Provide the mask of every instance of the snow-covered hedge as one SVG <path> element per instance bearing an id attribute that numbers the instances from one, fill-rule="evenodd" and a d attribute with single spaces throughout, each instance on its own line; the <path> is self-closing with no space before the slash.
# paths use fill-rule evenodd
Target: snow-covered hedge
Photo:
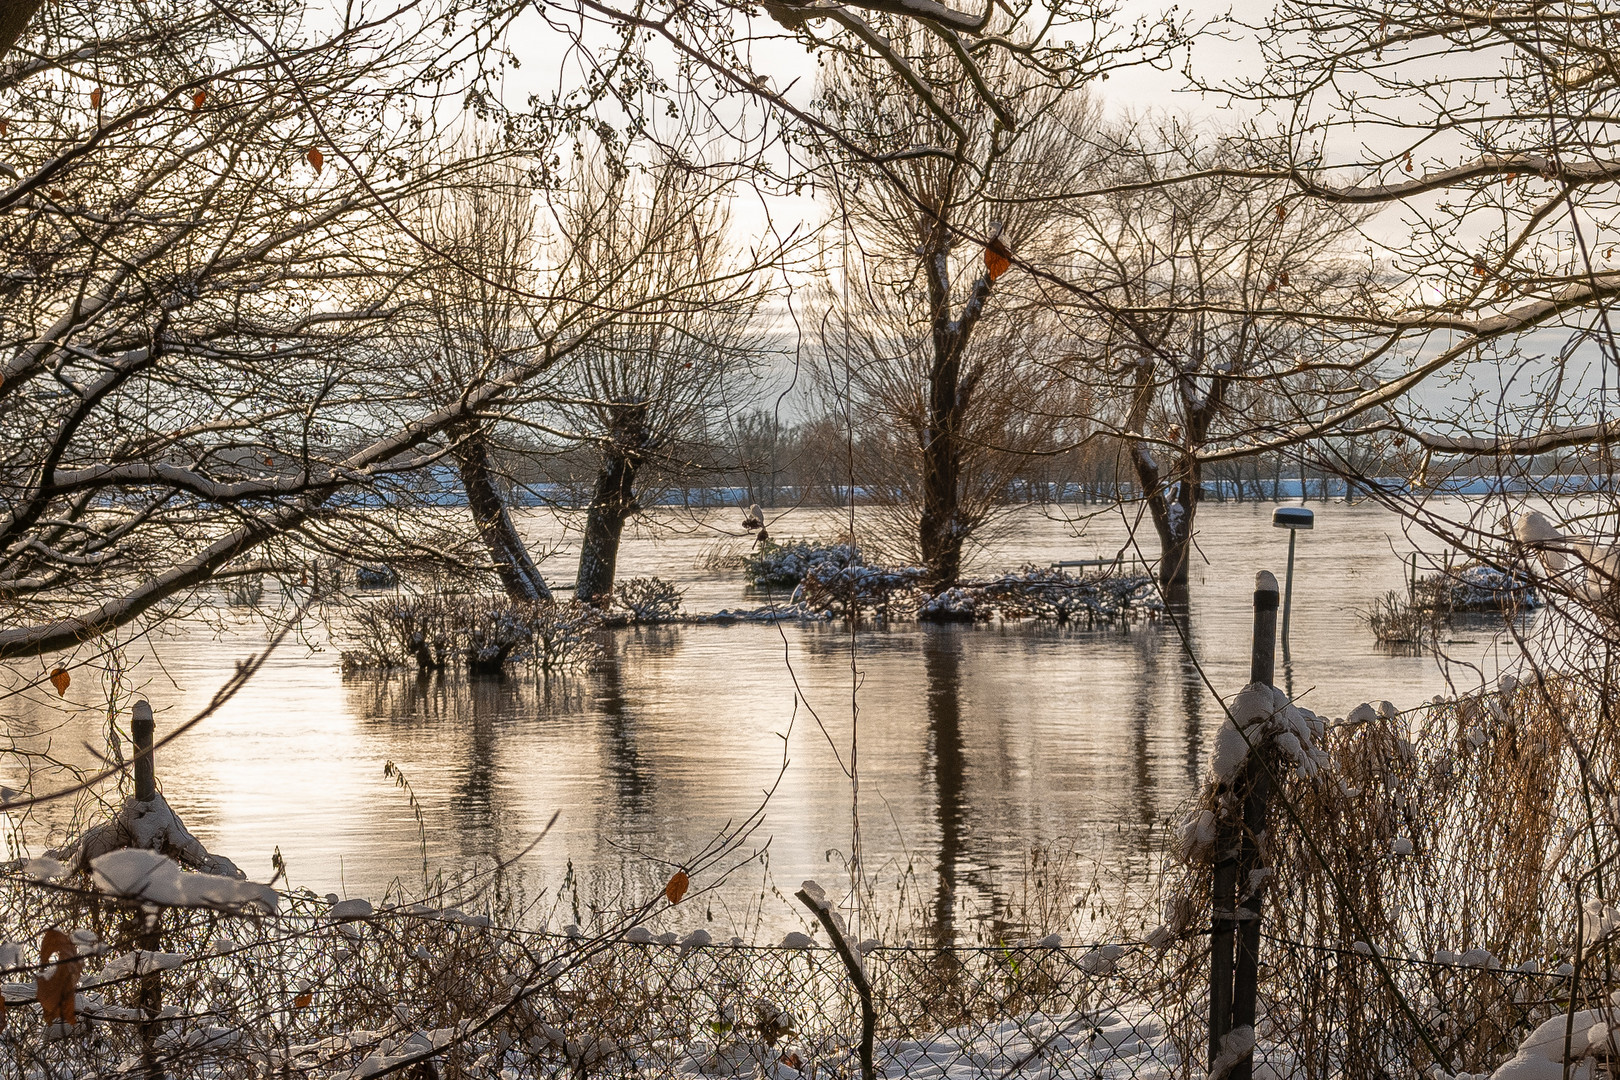
<path id="1" fill-rule="evenodd" d="M 593 652 L 587 632 L 602 619 L 599 611 L 577 603 L 516 603 L 499 596 L 433 594 L 385 599 L 356 605 L 346 613 L 348 646 L 341 655 L 345 670 L 415 666 L 420 671 L 463 667 L 474 670 L 497 670 L 509 663 L 531 661 L 548 670 L 584 662 Z"/>
<path id="2" fill-rule="evenodd" d="M 854 544 L 800 539 L 779 542 L 768 542 L 744 558 L 744 568 L 751 584 L 760 588 L 792 588 L 804 582 L 813 567 L 822 566 L 840 568 L 863 565 L 863 558 Z"/>
<path id="3" fill-rule="evenodd" d="M 1413 604 L 1416 609 L 1455 613 L 1482 613 L 1534 608 L 1541 603 L 1530 578 L 1481 564 L 1474 564 L 1419 578 L 1415 584 Z"/>

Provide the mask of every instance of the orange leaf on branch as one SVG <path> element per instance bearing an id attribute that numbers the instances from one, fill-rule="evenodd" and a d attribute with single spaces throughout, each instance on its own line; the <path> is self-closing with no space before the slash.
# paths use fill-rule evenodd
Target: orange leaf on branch
<path id="1" fill-rule="evenodd" d="M 208 96 L 206 90 L 199 89 L 192 97 L 193 111 L 199 110 L 207 100 Z"/>
<path id="2" fill-rule="evenodd" d="M 306 155 L 307 159 L 314 169 L 317 175 L 321 172 L 324 161 L 324 156 L 318 148 L 311 148 Z"/>
<path id="3" fill-rule="evenodd" d="M 1011 251 L 1000 238 L 1001 225 L 994 225 L 991 237 L 985 247 L 983 257 L 989 278 L 994 281 L 1000 278 L 1011 266 Z"/>
<path id="4" fill-rule="evenodd" d="M 293 1000 L 293 1004 L 295 1008 L 304 1008 L 309 1006 L 312 1001 L 312 993 L 306 992 L 296 996 Z"/>
<path id="5" fill-rule="evenodd" d="M 71 675 L 65 668 L 56 668 L 50 673 L 49 680 L 58 693 L 60 698 L 64 696 L 71 683 Z"/>
<path id="6" fill-rule="evenodd" d="M 99 87 L 92 90 L 89 96 L 92 108 L 100 110 L 103 98 L 103 91 Z"/>
<path id="7" fill-rule="evenodd" d="M 671 905 L 678 904 L 686 893 L 689 887 L 689 878 L 685 870 L 677 870 L 675 874 L 670 878 L 666 886 L 665 893 L 666 898 Z"/>
<path id="8" fill-rule="evenodd" d="M 41 964 L 51 964 L 36 979 L 36 998 L 42 1010 L 44 1022 L 48 1025 L 59 1021 L 69 1028 L 76 1024 L 76 989 L 83 965 L 70 938 L 59 930 L 53 928 L 45 931 L 41 941 L 40 952 Z"/>

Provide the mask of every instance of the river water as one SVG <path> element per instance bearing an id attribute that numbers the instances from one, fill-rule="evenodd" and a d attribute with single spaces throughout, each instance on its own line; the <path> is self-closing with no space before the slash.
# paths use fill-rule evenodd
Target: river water
<path id="1" fill-rule="evenodd" d="M 728 829 L 758 813 L 760 822 L 725 865 L 742 864 L 724 881 L 700 873 L 694 887 L 713 886 L 673 920 L 759 937 L 803 922 L 787 898 L 805 877 L 848 883 L 848 858 L 858 849 L 880 922 L 918 934 L 973 933 L 960 920 L 1009 908 L 1034 851 L 1072 851 L 1078 868 L 1099 867 L 1110 889 L 1149 866 L 1165 822 L 1196 790 L 1221 713 L 1207 683 L 1227 695 L 1246 681 L 1254 571 L 1285 569 L 1288 533 L 1270 526 L 1271 505 L 1213 504 L 1201 510 L 1189 619 L 1092 630 L 1032 624 L 954 626 L 676 625 L 605 634 L 601 660 L 583 672 L 549 679 L 340 675 L 335 649 L 319 624 L 287 642 L 227 707 L 159 755 L 158 772 L 165 795 L 203 842 L 264 881 L 278 849 L 295 885 L 376 899 L 391 881 L 508 860 L 545 835 L 513 868 L 530 896 L 554 897 L 572 867 L 572 896 L 609 901 L 642 897 Z M 1369 698 L 1411 707 L 1448 687 L 1434 656 L 1392 655 L 1378 648 L 1358 613 L 1404 582 L 1402 556 L 1414 543 L 1382 508 L 1318 503 L 1315 531 L 1300 534 L 1290 655 L 1278 675 L 1306 705 L 1337 717 Z M 260 618 L 219 608 L 148 637 L 127 650 L 128 679 L 153 700 L 161 732 L 194 713 L 267 632 Z M 656 529 L 626 541 L 620 578 L 656 573 L 685 587 L 688 611 L 752 605 L 739 572 L 702 566 L 737 517 L 733 511 L 660 514 Z M 996 568 L 1113 552 L 1127 532 L 1117 513 L 1081 522 L 1070 512 L 1028 509 L 978 562 Z M 10 717 L 65 759 L 83 762 L 102 735 L 106 697 L 93 668 L 82 668 L 64 700 L 40 693 L 9 699 Z M 1453 635 L 1460 689 L 1492 677 L 1501 648 L 1488 627 Z M 544 569 L 569 580 L 568 537 L 553 517 L 537 511 L 523 523 L 536 547 L 559 547 Z M 775 535 L 831 535 L 845 524 L 836 512 L 798 510 L 773 525 Z M 51 806 L 27 832 L 37 850 L 66 810 Z M 409 786 L 384 776 L 389 761 Z"/>

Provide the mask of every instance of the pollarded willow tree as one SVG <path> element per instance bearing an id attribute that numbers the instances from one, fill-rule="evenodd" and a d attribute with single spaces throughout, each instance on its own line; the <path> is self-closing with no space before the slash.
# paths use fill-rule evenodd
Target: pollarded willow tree
<path id="1" fill-rule="evenodd" d="M 741 246 L 730 220 L 728 187 L 684 160 L 615 167 L 596 157 L 581 169 L 577 186 L 555 205 L 557 227 L 573 254 L 569 272 L 582 284 L 598 283 L 605 303 L 628 312 L 606 323 L 547 384 L 548 399 L 540 410 L 549 435 L 591 449 L 598 461 L 585 512 L 575 590 L 577 600 L 603 604 L 612 595 L 619 547 L 625 526 L 667 483 L 696 475 L 729 414 L 752 400 L 755 371 L 766 353 L 760 314 L 772 281 L 758 249 Z M 643 299 L 686 287 L 690 302 L 681 309 L 658 309 Z"/>
<path id="2" fill-rule="evenodd" d="M 800 193 L 807 184 L 860 197 L 908 234 L 892 233 L 877 276 L 887 287 L 911 278 L 921 299 L 901 321 L 912 342 L 904 345 L 894 325 L 874 330 L 872 354 L 895 368 L 916 368 L 914 403 L 882 405 L 883 393 L 872 394 L 873 416 L 910 414 L 911 445 L 866 448 L 891 462 L 901 452 L 916 459 L 913 481 L 885 468 L 894 500 L 914 506 L 910 543 L 938 582 L 960 573 L 963 544 L 983 522 L 985 502 L 962 488 L 964 455 L 1026 455 L 1016 423 L 1059 425 L 1076 410 L 1008 408 L 1016 429 L 998 431 L 969 419 L 975 393 L 988 398 L 999 382 L 980 358 L 967 355 L 987 308 L 1001 310 L 979 257 L 993 243 L 1024 271 L 1036 249 L 1010 251 L 1009 239 L 1036 244 L 1006 231 L 1053 194 L 999 190 L 1000 205 L 972 202 L 999 183 L 1006 164 L 1036 154 L 1034 128 L 1089 82 L 1138 64 L 1169 68 L 1197 28 L 1173 5 L 1161 16 L 1127 17 L 1112 0 L 983 3 L 966 10 L 932 0 L 771 0 L 759 9 L 718 0 L 622 4 L 612 0 L 567 0 L 548 9 L 578 21 L 580 40 L 654 41 L 676 61 L 667 68 L 637 68 L 636 107 L 644 115 L 658 114 L 670 93 L 659 72 L 725 123 L 747 161 L 752 181 L 765 191 Z M 798 70 L 773 68 L 773 59 L 803 49 L 829 70 L 824 92 L 807 104 Z M 856 334 L 853 318 L 826 335 L 830 357 Z M 1004 353 L 1015 357 L 1030 343 L 1008 339 Z M 1053 391 L 1071 385 L 1049 374 Z M 855 394 L 848 367 L 841 381 Z M 846 441 L 854 414 L 845 412 Z"/>
<path id="3" fill-rule="evenodd" d="M 515 363 L 531 362 L 547 343 L 544 329 L 533 320 L 541 306 L 532 299 L 544 287 L 542 233 L 539 217 L 543 193 L 536 190 L 531 174 L 514 161 L 479 161 L 455 187 L 434 192 L 413 212 L 413 223 L 430 244 L 422 250 L 423 265 L 408 280 L 409 303 L 389 331 L 399 366 L 387 368 L 385 378 L 407 380 L 425 398 L 444 408 Z M 553 595 L 514 521 L 498 461 L 499 417 L 486 411 L 464 417 L 442 432 L 472 519 L 506 595 L 514 601 L 550 601 Z"/>
<path id="4" fill-rule="evenodd" d="M 886 48 L 928 86 L 928 97 L 895 93 L 887 59 L 844 53 L 827 62 L 818 100 L 821 114 L 838 131 L 861 131 L 881 164 L 849 156 L 835 139 L 820 141 L 836 240 L 841 244 L 825 303 L 818 382 L 827 407 L 860 433 L 869 467 L 853 478 L 891 509 L 897 533 L 942 587 L 961 576 L 964 546 L 1006 505 L 1009 483 L 1031 455 L 1056 451 L 1079 415 L 1080 385 L 1053 354 L 1056 334 L 1038 289 L 1018 288 L 1010 257 L 1043 266 L 1062 240 L 1061 207 L 1053 196 L 1078 188 L 1095 164 L 1087 137 L 1097 115 L 1081 86 L 1032 75 L 1005 58 L 988 58 L 979 74 L 998 88 L 998 110 L 989 109 L 949 48 L 934 33 L 879 19 Z"/>
<path id="5" fill-rule="evenodd" d="M 1233 138 L 1199 132 L 1175 121 L 1148 119 L 1101 133 L 1097 153 L 1108 165 L 1114 189 L 1065 203 L 1065 232 L 1074 246 L 1058 274 L 1067 286 L 1050 292 L 1073 336 L 1074 350 L 1086 361 L 1069 372 L 1092 388 L 1102 404 L 1095 417 L 1102 431 L 1122 444 L 1137 491 L 1159 541 L 1158 577 L 1168 596 L 1184 601 L 1204 480 L 1204 455 L 1217 448 L 1247 455 L 1256 440 L 1283 433 L 1323 403 L 1346 402 L 1360 392 L 1359 381 L 1343 365 L 1352 360 L 1355 341 L 1300 313 L 1305 308 L 1352 314 L 1368 309 L 1370 267 L 1350 250 L 1364 215 L 1340 205 L 1296 200 L 1285 181 L 1239 175 L 1243 148 Z"/>
<path id="6" fill-rule="evenodd" d="M 390 312 L 386 272 L 357 285 L 377 214 L 431 180 L 388 164 L 417 154 L 428 134 L 404 125 L 366 122 L 410 109 L 413 83 L 438 52 L 409 19 L 302 28 L 297 4 L 243 12 L 178 5 L 63 5 L 48 7 L 24 37 L 5 76 L 7 182 L 0 196 L 0 258 L 6 269 L 1 334 L 0 587 L 8 608 L 3 654 L 63 648 L 170 598 L 266 541 L 306 525 L 339 486 L 334 467 L 367 439 L 364 415 L 347 394 L 349 356 L 359 335 Z M 349 461 L 355 478 L 382 459 Z"/>

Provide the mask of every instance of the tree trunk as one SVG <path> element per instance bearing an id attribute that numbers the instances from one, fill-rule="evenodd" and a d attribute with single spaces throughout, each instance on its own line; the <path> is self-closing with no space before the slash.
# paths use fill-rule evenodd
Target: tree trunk
<path id="1" fill-rule="evenodd" d="M 961 456 L 956 432 L 960 420 L 957 388 L 959 364 L 953 350 L 942 363 L 936 363 L 930 374 L 928 411 L 923 436 L 922 506 L 919 522 L 919 547 L 922 561 L 933 584 L 943 588 L 953 584 L 960 575 L 963 535 L 958 523 Z"/>
<path id="2" fill-rule="evenodd" d="M 1168 480 L 1153 456 L 1142 443 L 1133 443 L 1131 456 L 1149 513 L 1160 543 L 1160 561 L 1157 575 L 1166 601 L 1174 607 L 1184 607 L 1188 600 L 1192 541 L 1202 478 L 1201 467 L 1194 455 L 1178 454 L 1177 459 L 1169 468 Z"/>
<path id="3" fill-rule="evenodd" d="M 588 509 L 581 550 L 575 593 L 577 600 L 604 606 L 613 590 L 617 556 L 625 521 L 639 510 L 634 489 L 636 473 L 648 440 L 645 424 L 647 410 L 643 404 L 616 410 L 609 437 L 603 447 L 603 459 Z"/>
<path id="4" fill-rule="evenodd" d="M 919 550 L 930 584 L 940 588 L 951 586 L 960 576 L 962 546 L 974 523 L 963 518 L 960 497 L 962 470 L 962 431 L 969 413 L 969 404 L 981 371 L 963 371 L 963 356 L 977 321 L 981 318 L 993 284 L 988 272 L 977 277 L 957 317 L 951 318 L 948 267 L 950 232 L 942 218 L 931 216 L 925 228 L 922 251 L 929 298 L 933 354 L 927 378 L 927 398 L 922 427 L 922 502 L 919 519 Z"/>
<path id="5" fill-rule="evenodd" d="M 0 58 L 4 58 L 12 49 L 40 7 L 43 0 L 12 0 L 0 5 Z"/>
<path id="6" fill-rule="evenodd" d="M 489 552 L 508 597 L 516 602 L 552 601 L 552 594 L 518 534 L 507 507 L 494 485 L 486 434 L 481 428 L 468 432 L 459 439 L 453 452 L 472 515 Z"/>
<path id="7" fill-rule="evenodd" d="M 1148 498 L 1150 516 L 1160 539 L 1161 557 L 1158 576 L 1167 601 L 1173 604 L 1184 604 L 1187 599 L 1190 580 L 1190 568 L 1195 519 L 1200 493 L 1199 468 L 1196 462 L 1182 461 L 1176 471 L 1180 476 Z"/>

